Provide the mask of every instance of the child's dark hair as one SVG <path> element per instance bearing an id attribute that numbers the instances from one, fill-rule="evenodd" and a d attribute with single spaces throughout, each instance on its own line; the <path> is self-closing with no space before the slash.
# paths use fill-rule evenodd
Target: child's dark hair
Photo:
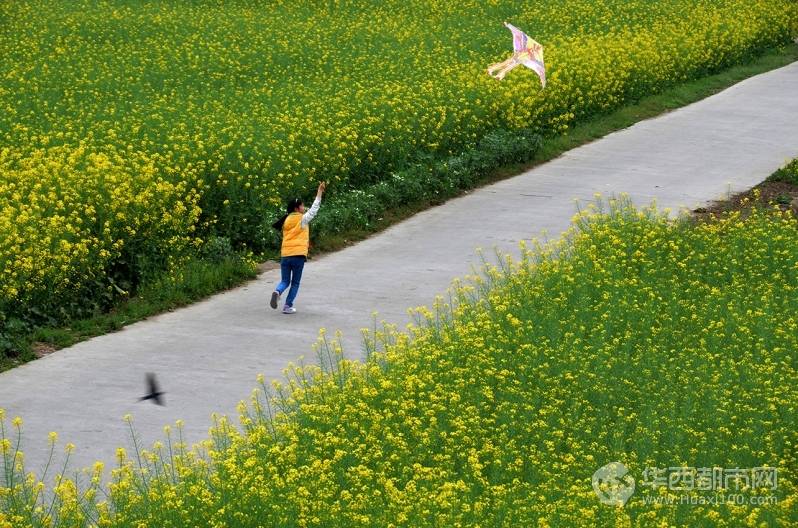
<path id="1" fill-rule="evenodd" d="M 287 205 L 287 214 L 290 214 L 296 210 L 303 202 L 300 198 L 294 198 L 290 200 L 289 201 Z"/>
<path id="2" fill-rule="evenodd" d="M 279 220 L 272 224 L 273 228 L 279 231 L 281 231 L 284 223 L 288 215 L 296 211 L 296 209 L 304 202 L 299 198 L 294 198 L 288 201 L 286 209 L 286 214 L 282 216 Z"/>

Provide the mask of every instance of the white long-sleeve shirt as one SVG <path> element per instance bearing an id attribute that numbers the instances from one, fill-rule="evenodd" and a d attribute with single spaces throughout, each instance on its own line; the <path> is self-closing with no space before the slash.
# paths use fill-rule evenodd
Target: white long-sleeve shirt
<path id="1" fill-rule="evenodd" d="M 301 229 L 307 228 L 310 222 L 316 215 L 320 207 L 320 197 L 316 196 L 312 205 L 311 208 L 304 213 L 301 219 Z"/>

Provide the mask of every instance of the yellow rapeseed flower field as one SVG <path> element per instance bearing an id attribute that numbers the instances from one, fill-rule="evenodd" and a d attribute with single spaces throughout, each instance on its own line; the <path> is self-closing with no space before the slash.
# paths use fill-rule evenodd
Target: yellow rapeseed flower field
<path id="1" fill-rule="evenodd" d="M 57 315 L 58 308 L 117 291 L 108 278 L 124 271 L 134 276 L 168 269 L 214 233 L 257 249 L 282 197 L 309 189 L 323 178 L 341 187 L 377 181 L 422 153 L 447 154 L 467 147 L 493 129 L 521 127 L 553 132 L 566 130 L 573 122 L 665 87 L 747 59 L 766 47 L 789 41 L 798 26 L 798 7 L 790 0 L 544 1 L 530 5 L 506 1 L 363 1 L 308 2 L 256 1 L 138 3 L 86 0 L 63 2 L 20 0 L 0 5 L 0 312 L 19 312 L 21 306 Z M 518 71 L 501 84 L 486 76 L 484 66 L 508 54 L 511 41 L 502 21 L 510 20 L 545 45 L 550 84 L 542 92 L 531 72 Z"/>
<path id="2" fill-rule="evenodd" d="M 0 410 L 0 435 L 6 487 L 0 489 L 0 526 L 229 527 L 288 526 L 300 527 L 597 526 L 791 526 L 797 521 L 798 371 L 795 364 L 798 337 L 798 219 L 790 212 L 760 209 L 705 222 L 675 221 L 653 208 L 637 210 L 621 199 L 605 201 L 603 211 L 584 210 L 564 238 L 547 246 L 523 247 L 521 260 L 484 268 L 482 275 L 453 284 L 452 299 L 416 311 L 419 323 L 403 333 L 385 324 L 365 333 L 368 361 L 346 361 L 336 340 L 320 334 L 319 367 L 293 367 L 287 382 L 255 391 L 247 405 L 242 401 L 238 426 L 217 416 L 208 440 L 190 451 L 181 439 L 181 424 L 165 431 L 164 440 L 137 456 L 120 449 L 106 497 L 100 491 L 98 466 L 89 482 L 58 479 L 52 491 L 25 470 L 16 448 L 21 421 L 9 427 Z M 678 491 L 653 486 L 653 469 L 705 468 L 730 472 L 767 468 L 778 473 L 774 482 L 714 480 L 710 490 L 690 489 L 695 502 L 680 500 Z M 595 471 L 612 461 L 622 461 L 638 484 L 625 507 L 601 504 L 590 480 Z M 697 502 L 734 495 L 718 502 Z"/>

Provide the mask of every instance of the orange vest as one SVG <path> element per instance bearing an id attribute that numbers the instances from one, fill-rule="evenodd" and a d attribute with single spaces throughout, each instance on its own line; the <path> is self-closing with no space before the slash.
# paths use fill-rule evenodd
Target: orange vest
<path id="1" fill-rule="evenodd" d="M 288 215 L 283 226 L 283 236 L 281 248 L 281 256 L 285 257 L 292 256 L 307 256 L 309 245 L 309 226 L 302 229 L 301 224 L 302 213 L 295 212 Z"/>

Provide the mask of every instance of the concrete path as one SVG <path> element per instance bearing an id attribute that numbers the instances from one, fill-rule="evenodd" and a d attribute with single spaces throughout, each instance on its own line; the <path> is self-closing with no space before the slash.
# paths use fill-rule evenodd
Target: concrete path
<path id="1" fill-rule="evenodd" d="M 545 229 L 551 239 L 566 229 L 575 210 L 574 199 L 591 200 L 594 193 L 629 193 L 636 203 L 647 204 L 655 197 L 661 207 L 692 207 L 754 185 L 798 153 L 798 67 L 798 63 L 747 80 L 711 98 L 613 134 L 530 171 L 426 211 L 352 247 L 307 263 L 297 304 L 298 314 L 289 317 L 269 308 L 268 299 L 280 272 L 268 271 L 249 284 L 178 311 L 161 315 L 132 325 L 119 332 L 95 338 L 0 375 L 0 407 L 24 419 L 24 446 L 28 470 L 40 470 L 46 458 L 48 431 L 59 431 L 60 442 L 72 442 L 78 446 L 72 460 L 80 468 L 96 460 L 113 461 L 116 446 L 130 446 L 125 414 L 132 413 L 139 436 L 147 446 L 162 435 L 162 426 L 183 418 L 190 443 L 205 438 L 214 411 L 234 415 L 237 402 L 248 397 L 259 373 L 278 379 L 286 365 L 302 356 L 313 359 L 312 345 L 321 327 L 342 330 L 349 357 L 360 355 L 359 328 L 370 325 L 372 312 L 403 327 L 408 320 L 407 308 L 431 303 L 437 293 L 443 293 L 453 278 L 466 274 L 479 261 L 474 248 L 516 250 L 518 240 L 532 238 Z M 166 393 L 166 407 L 135 402 L 144 391 L 144 375 L 155 371 Z"/>

